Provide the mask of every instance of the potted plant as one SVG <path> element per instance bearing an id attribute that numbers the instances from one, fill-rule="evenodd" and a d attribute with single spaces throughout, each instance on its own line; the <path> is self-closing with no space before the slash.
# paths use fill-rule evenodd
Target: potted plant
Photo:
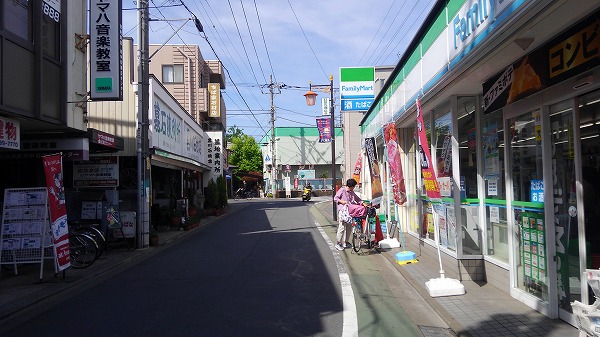
<path id="1" fill-rule="evenodd" d="M 179 227 L 181 223 L 181 219 L 183 215 L 180 211 L 176 210 L 172 210 L 170 213 L 171 227 Z"/>
<path id="2" fill-rule="evenodd" d="M 157 232 L 150 232 L 149 235 L 149 245 L 152 246 L 159 246 L 159 236 Z"/>

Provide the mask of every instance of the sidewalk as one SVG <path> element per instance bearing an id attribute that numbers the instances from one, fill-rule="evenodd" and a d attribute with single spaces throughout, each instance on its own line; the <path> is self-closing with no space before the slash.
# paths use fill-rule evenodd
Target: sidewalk
<path id="1" fill-rule="evenodd" d="M 539 336 L 562 337 L 578 336 L 580 330 L 559 319 L 553 320 L 534 310 L 495 287 L 487 284 L 481 284 L 471 281 L 462 281 L 466 291 L 466 295 L 431 298 L 424 283 L 433 278 L 439 278 L 439 262 L 425 256 L 417 256 L 418 262 L 412 264 L 400 265 L 395 262 L 395 254 L 403 249 L 399 248 L 381 252 L 385 257 L 408 283 L 416 290 L 423 299 L 448 325 L 458 336 L 524 336 Z M 316 203 L 317 210 L 333 225 L 331 202 Z"/>

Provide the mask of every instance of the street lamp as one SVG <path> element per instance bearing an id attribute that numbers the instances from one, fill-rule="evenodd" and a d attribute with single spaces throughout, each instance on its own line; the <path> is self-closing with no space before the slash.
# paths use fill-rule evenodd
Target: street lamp
<path id="1" fill-rule="evenodd" d="M 333 220 L 337 222 L 337 206 L 334 199 L 336 193 L 335 186 L 336 182 L 335 151 L 335 131 L 334 108 L 334 100 L 333 93 L 334 89 L 333 84 L 333 75 L 330 75 L 330 84 L 317 85 L 309 84 L 309 91 L 304 94 L 308 106 L 314 106 L 317 94 L 311 90 L 313 87 L 319 89 L 328 89 L 330 94 L 330 103 L 329 101 L 330 108 L 331 140 L 331 148 L 332 164 L 331 168 L 332 172 L 332 202 Z"/>

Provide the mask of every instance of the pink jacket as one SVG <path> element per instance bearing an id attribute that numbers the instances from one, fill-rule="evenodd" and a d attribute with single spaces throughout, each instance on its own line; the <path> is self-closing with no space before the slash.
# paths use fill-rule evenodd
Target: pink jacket
<path id="1" fill-rule="evenodd" d="M 358 205 L 362 204 L 362 199 L 353 191 L 351 191 L 345 187 L 341 187 L 338 191 L 334 197 L 334 198 L 335 203 L 336 201 L 338 213 L 343 205 L 339 203 L 340 199 L 348 202 L 348 204 L 353 204 Z"/>

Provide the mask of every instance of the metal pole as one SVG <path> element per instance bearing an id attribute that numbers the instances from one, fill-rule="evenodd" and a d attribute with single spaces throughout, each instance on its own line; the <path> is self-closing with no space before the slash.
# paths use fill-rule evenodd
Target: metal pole
<path id="1" fill-rule="evenodd" d="M 270 81 L 269 85 L 270 91 L 271 115 L 271 154 L 272 168 L 271 191 L 273 198 L 277 198 L 277 171 L 275 149 L 275 135 L 274 131 L 275 125 L 275 116 L 274 93 L 273 89 L 274 85 L 272 78 L 272 73 L 270 76 Z"/>
<path id="2" fill-rule="evenodd" d="M 136 236 L 137 249 L 145 247 L 149 244 L 149 230 L 147 209 L 145 187 L 145 183 L 148 175 L 146 162 L 147 152 L 149 148 L 148 143 L 148 124 L 149 86 L 149 60 L 147 56 L 149 51 L 148 25 L 149 17 L 148 0 L 138 0 L 138 15 L 139 23 L 138 40 L 138 105 L 137 120 L 138 124 L 136 144 L 137 148 L 138 191 L 138 204 Z"/>
<path id="3" fill-rule="evenodd" d="M 332 165 L 332 206 L 333 220 L 337 222 L 337 206 L 334 200 L 333 200 L 335 196 L 336 192 L 336 165 L 335 161 L 336 157 L 335 148 L 335 132 L 334 103 L 334 93 L 333 95 L 334 87 L 333 80 L 333 76 L 331 73 L 330 78 L 330 109 L 331 127 L 332 131 L 331 136 Z"/>

